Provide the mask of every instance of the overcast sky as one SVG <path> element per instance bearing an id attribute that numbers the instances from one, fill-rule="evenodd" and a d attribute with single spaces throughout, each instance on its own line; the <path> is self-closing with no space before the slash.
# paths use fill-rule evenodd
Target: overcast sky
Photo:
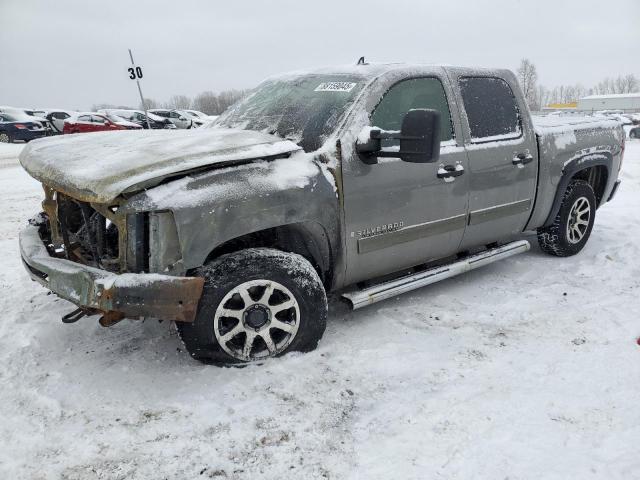
<path id="1" fill-rule="evenodd" d="M 127 48 L 133 48 L 136 62 L 144 67 L 143 92 L 149 97 L 163 102 L 175 93 L 193 96 L 201 91 L 251 87 L 270 74 L 316 66 L 353 63 L 363 54 L 370 61 L 397 61 L 516 68 L 521 57 L 529 57 L 538 68 L 540 83 L 547 86 L 579 82 L 588 87 L 607 76 L 632 73 L 640 76 L 640 0 L 439 0 L 399 0 L 350 2 L 346 0 L 293 1 L 275 0 L 181 1 L 113 0 L 0 0 L 0 105 L 85 109 L 96 103 L 138 105 L 138 91 L 125 72 L 129 62 Z"/>

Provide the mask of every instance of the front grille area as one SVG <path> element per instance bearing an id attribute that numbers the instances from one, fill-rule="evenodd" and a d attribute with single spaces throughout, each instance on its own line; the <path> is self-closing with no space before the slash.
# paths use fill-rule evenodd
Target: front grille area
<path id="1" fill-rule="evenodd" d="M 91 204 L 68 196 L 44 185 L 45 199 L 42 204 L 45 215 L 37 223 L 40 227 L 40 234 L 49 251 L 50 255 L 117 273 L 131 272 L 138 273 L 149 271 L 149 217 L 148 213 L 123 214 L 118 212 L 118 205 Z"/>
<path id="2" fill-rule="evenodd" d="M 111 271 L 120 271 L 119 229 L 115 223 L 109 220 L 87 203 L 79 201 L 58 193 L 56 197 L 57 209 L 57 226 L 62 242 L 62 249 L 56 247 L 54 239 L 52 241 L 54 251 L 59 257 L 61 253 L 70 260 Z"/>

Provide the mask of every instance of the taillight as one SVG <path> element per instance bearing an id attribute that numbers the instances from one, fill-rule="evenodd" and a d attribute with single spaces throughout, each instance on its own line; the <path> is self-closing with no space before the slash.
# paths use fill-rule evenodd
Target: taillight
<path id="1" fill-rule="evenodd" d="M 14 126 L 18 129 L 27 129 L 28 127 L 26 125 L 22 124 L 14 124 Z"/>

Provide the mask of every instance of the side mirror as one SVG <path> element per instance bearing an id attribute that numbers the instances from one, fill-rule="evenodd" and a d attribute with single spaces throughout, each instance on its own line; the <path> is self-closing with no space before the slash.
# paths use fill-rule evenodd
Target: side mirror
<path id="1" fill-rule="evenodd" d="M 362 161 L 368 164 L 377 164 L 377 158 L 384 157 L 400 158 L 404 161 L 414 163 L 424 163 L 435 162 L 439 159 L 440 145 L 440 115 L 438 111 L 427 109 L 413 109 L 405 114 L 400 131 L 385 131 L 366 127 L 359 136 L 355 149 L 360 153 Z M 400 150 L 382 150 L 381 140 L 400 140 Z"/>

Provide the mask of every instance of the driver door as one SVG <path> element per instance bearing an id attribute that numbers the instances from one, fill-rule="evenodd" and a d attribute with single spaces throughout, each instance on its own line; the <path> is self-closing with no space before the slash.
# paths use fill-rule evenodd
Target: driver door
<path id="1" fill-rule="evenodd" d="M 450 99 L 454 98 L 449 86 L 439 75 L 391 81 L 380 98 L 370 100 L 369 125 L 384 130 L 400 130 L 404 115 L 411 109 L 424 108 L 439 110 L 441 117 L 441 142 L 440 159 L 433 163 L 407 163 L 398 158 L 379 158 L 377 164 L 369 165 L 363 162 L 353 146 L 351 154 L 343 160 L 343 179 L 347 264 L 345 275 L 347 284 L 384 275 L 456 253 L 463 237 L 468 210 L 468 175 L 445 179 L 438 177 L 438 170 L 446 166 L 467 169 L 467 157 L 462 142 L 461 132 L 453 128 Z M 398 145 L 389 140 L 381 146 L 386 150 L 398 149 Z M 358 131 L 368 125 L 353 126 Z"/>

